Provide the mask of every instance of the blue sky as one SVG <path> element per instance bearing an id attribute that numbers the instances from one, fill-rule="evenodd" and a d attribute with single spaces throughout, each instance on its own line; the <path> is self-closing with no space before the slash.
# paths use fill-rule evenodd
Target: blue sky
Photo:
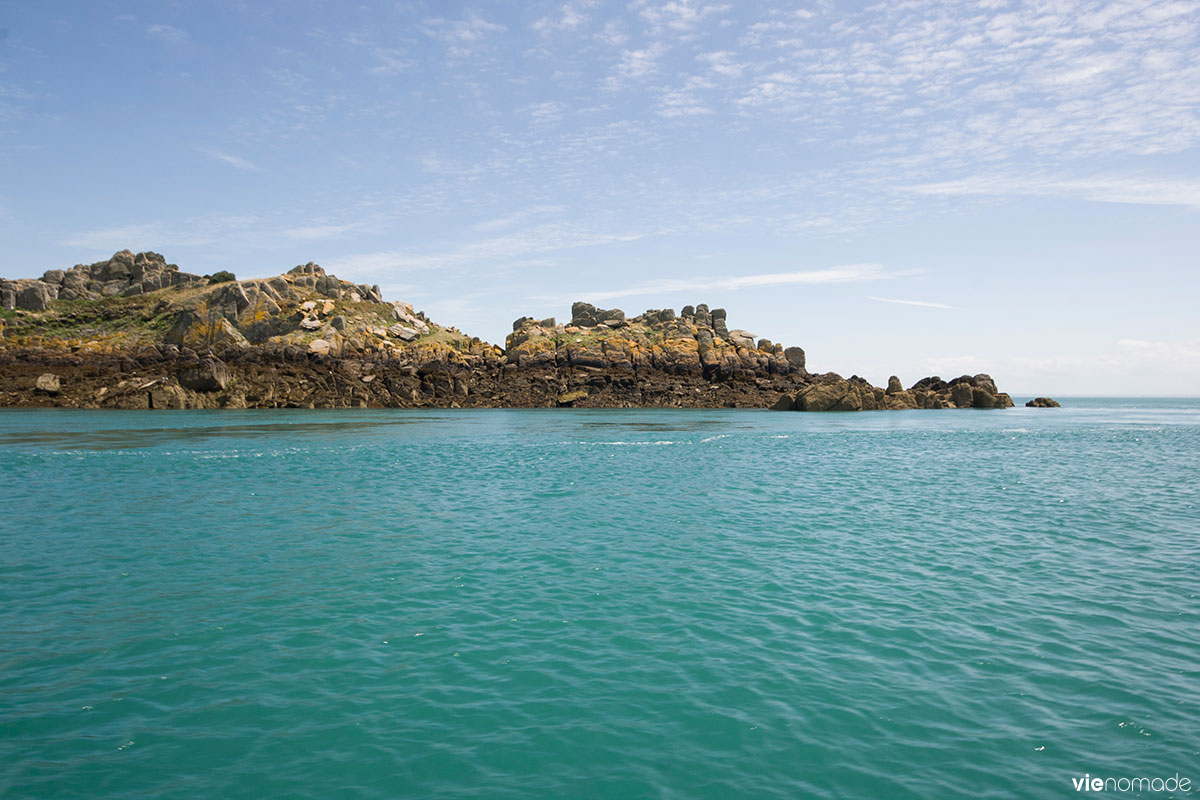
<path id="1" fill-rule="evenodd" d="M 0 274 L 14 278 L 106 257 L 119 248 L 157 250 L 189 272 L 231 269 L 241 277 L 272 275 L 312 259 L 343 278 L 382 284 L 387 298 L 409 300 L 439 321 L 500 343 L 518 315 L 568 317 L 573 298 L 637 311 L 703 302 L 728 308 L 731 326 L 808 350 L 810 368 L 883 380 L 987 371 L 1013 393 L 1200 394 L 1200 0 L 1109 2 L 1078 0 L 856 3 L 632 2 L 179 2 L 0 2 Z"/>

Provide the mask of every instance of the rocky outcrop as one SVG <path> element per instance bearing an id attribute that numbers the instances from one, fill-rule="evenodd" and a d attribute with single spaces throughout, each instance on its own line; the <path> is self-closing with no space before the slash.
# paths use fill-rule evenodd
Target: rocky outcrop
<path id="1" fill-rule="evenodd" d="M 567 325 L 551 317 L 520 316 L 502 349 L 433 322 L 407 302 L 384 303 L 379 287 L 341 280 L 311 262 L 274 277 L 241 281 L 182 273 L 159 254 L 121 251 L 105 262 L 46 272 L 40 279 L 0 281 L 0 296 L 7 310 L 0 319 L 0 404 L 130 408 L 200 408 L 401 406 L 750 407 L 814 411 L 1008 407 L 1012 401 L 986 375 L 964 376 L 948 382 L 928 377 L 906 390 L 894 375 L 884 390 L 861 378 L 808 373 L 804 349 L 777 344 L 744 328 L 729 328 L 726 310 L 702 304 L 675 309 L 651 309 L 630 318 L 623 310 L 576 302 Z"/>
<path id="2" fill-rule="evenodd" d="M 620 327 L 625 320 L 624 312 L 619 309 L 603 310 L 585 302 L 575 302 L 572 306 L 572 316 L 571 325 L 579 327 L 593 327 L 599 325 L 603 325 L 607 327 Z"/>
<path id="3" fill-rule="evenodd" d="M 341 313 L 347 305 L 364 304 L 384 306 L 379 287 L 351 283 L 327 274 L 319 265 L 310 263 L 293 268 L 286 274 L 269 279 L 225 282 L 213 285 L 181 302 L 166 341 L 182 347 L 201 348 L 244 346 L 272 341 L 290 341 L 306 344 L 305 337 L 314 334 L 326 340 L 354 340 L 353 346 L 361 347 L 366 339 L 386 339 L 389 335 L 387 324 L 394 319 L 403 319 L 428 333 L 428 323 L 413 316 L 409 304 L 397 304 L 352 315 Z M 401 336 L 399 331 L 391 331 L 391 336 L 411 342 L 416 336 Z"/>
<path id="4" fill-rule="evenodd" d="M 600 309 L 583 301 L 573 305 L 570 325 L 556 325 L 553 318 L 538 320 L 528 316 L 517 319 L 506 342 L 507 361 L 522 370 L 593 370 L 635 373 L 643 380 L 649 375 L 687 376 L 713 383 L 782 379 L 786 385 L 805 375 L 803 351 L 798 348 L 784 348 L 743 330 L 728 330 L 724 308 L 710 311 L 707 305 L 686 306 L 678 317 L 672 309 L 652 309 L 629 319 L 621 309 Z"/>
<path id="5" fill-rule="evenodd" d="M 1057 408 L 1062 406 L 1057 401 L 1051 398 L 1045 397 L 1038 397 L 1026 402 L 1025 406 L 1032 408 Z"/>
<path id="6" fill-rule="evenodd" d="M 903 389 L 899 379 L 894 376 L 890 378 L 886 389 L 876 387 L 858 376 L 845 379 L 833 373 L 815 376 L 811 384 L 795 392 L 781 396 L 772 407 L 776 410 L 835 411 L 976 408 L 986 409 L 1011 407 L 1013 403 L 1009 395 L 998 391 L 991 377 L 985 374 L 963 376 L 947 382 L 936 376 L 920 380 L 907 390 Z"/>
<path id="7" fill-rule="evenodd" d="M 207 283 L 207 277 L 180 272 L 176 265 L 167 263 L 162 255 L 148 251 L 135 254 L 128 250 L 121 250 L 108 260 L 87 265 L 77 265 L 67 270 L 54 269 L 46 271 L 40 279 L 26 279 L 14 281 L 0 281 L 0 303 L 6 309 L 45 310 L 54 300 L 93 300 L 110 296 L 132 296 L 167 288 L 197 286 Z"/>

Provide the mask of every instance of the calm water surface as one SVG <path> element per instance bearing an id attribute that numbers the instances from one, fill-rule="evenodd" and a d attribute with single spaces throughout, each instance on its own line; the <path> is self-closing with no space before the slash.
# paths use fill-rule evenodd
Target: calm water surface
<path id="1" fill-rule="evenodd" d="M 0 797 L 757 798 L 1075 797 L 1071 777 L 1200 775 L 1200 401 L 1074 399 L 1065 409 L 827 414 L 675 410 L 119 412 L 13 411 L 0 413 Z"/>

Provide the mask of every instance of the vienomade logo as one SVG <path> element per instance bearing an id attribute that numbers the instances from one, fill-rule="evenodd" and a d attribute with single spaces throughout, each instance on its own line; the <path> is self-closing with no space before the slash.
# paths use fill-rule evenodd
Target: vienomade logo
<path id="1" fill-rule="evenodd" d="M 1076 791 L 1087 792 L 1117 791 L 1124 792 L 1134 791 L 1177 792 L 1190 792 L 1192 781 L 1188 778 L 1181 778 L 1177 772 L 1174 776 L 1165 779 L 1157 777 L 1139 777 L 1103 778 L 1085 773 L 1082 777 L 1072 778 L 1072 783 Z"/>

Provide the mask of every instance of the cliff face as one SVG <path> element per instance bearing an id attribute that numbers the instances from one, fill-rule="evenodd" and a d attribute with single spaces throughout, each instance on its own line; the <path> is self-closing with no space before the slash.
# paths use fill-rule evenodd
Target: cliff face
<path id="1" fill-rule="evenodd" d="M 575 302 L 569 324 L 524 316 L 516 321 L 503 349 L 434 322 L 405 302 L 384 303 L 378 287 L 342 281 L 310 262 L 271 279 L 221 281 L 181 272 L 158 254 L 121 251 L 106 262 L 47 272 L 40 280 L 0 281 L 0 405 L 138 408 L 483 406 L 698 407 L 732 406 L 808 410 L 856 410 L 902 408 L 1004 407 L 1012 402 L 984 374 L 946 382 L 930 377 L 904 391 L 896 378 L 883 390 L 859 378 L 809 374 L 801 348 L 787 348 L 728 325 L 725 311 L 702 305 L 650 310 L 630 319 L 621 311 Z"/>

